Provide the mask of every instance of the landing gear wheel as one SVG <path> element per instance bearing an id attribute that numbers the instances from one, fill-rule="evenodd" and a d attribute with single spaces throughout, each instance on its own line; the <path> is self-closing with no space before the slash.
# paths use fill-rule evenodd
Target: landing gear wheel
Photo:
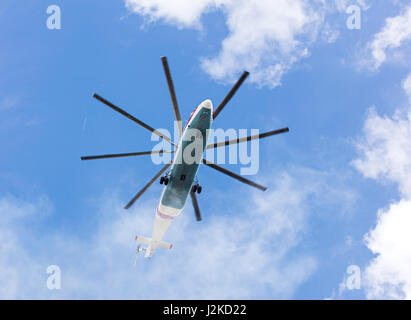
<path id="1" fill-rule="evenodd" d="M 168 185 L 169 181 L 169 178 L 166 177 L 164 180 L 164 184 L 167 185 Z"/>
<path id="2" fill-rule="evenodd" d="M 165 180 L 164 176 L 163 178 L 162 176 L 160 179 L 160 184 L 163 184 Z"/>
<path id="3" fill-rule="evenodd" d="M 196 189 L 197 193 L 200 194 L 202 190 L 202 187 L 200 186 L 199 185 Z"/>
<path id="4" fill-rule="evenodd" d="M 197 185 L 193 185 L 191 192 L 194 193 L 197 191 L 198 186 Z"/>

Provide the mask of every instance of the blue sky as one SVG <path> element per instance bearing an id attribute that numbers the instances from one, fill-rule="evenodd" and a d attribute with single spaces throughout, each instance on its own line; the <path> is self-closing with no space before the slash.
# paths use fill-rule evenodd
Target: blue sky
<path id="1" fill-rule="evenodd" d="M 411 298 L 411 274 L 406 271 L 410 256 L 406 231 L 393 235 L 392 228 L 409 225 L 411 164 L 408 158 L 410 131 L 411 67 L 407 58 L 411 36 L 409 1 L 329 1 L 279 1 L 276 6 L 265 0 L 266 10 L 260 11 L 256 1 L 198 1 L 198 7 L 182 0 L 171 5 L 161 1 L 46 1 L 26 1 L 24 6 L 5 0 L 0 6 L 0 142 L 3 155 L 0 160 L 0 298 L 265 298 L 323 299 L 328 298 Z M 81 162 L 80 155 L 151 150 L 150 133 L 91 98 L 94 91 L 156 128 L 172 129 L 173 113 L 160 59 L 164 54 L 168 57 L 182 115 L 185 120 L 199 103 L 210 97 L 216 106 L 245 68 L 252 74 L 213 125 L 218 128 L 256 128 L 265 131 L 289 126 L 290 133 L 260 141 L 260 171 L 250 179 L 269 185 L 269 191 L 261 193 L 202 166 L 197 177 L 204 188 L 199 200 L 204 221 L 197 224 L 189 204 L 164 239 L 175 244 L 172 251 L 157 252 L 150 262 L 139 260 L 136 269 L 132 268 L 136 234 L 151 235 L 152 222 L 161 187 L 156 183 L 128 213 L 121 208 L 158 170 L 149 157 Z M 61 7 L 62 30 L 48 30 L 46 8 L 53 3 Z M 46 268 L 58 264 L 62 273 L 62 290 L 48 290 Z M 352 264 L 361 268 L 361 290 L 348 290 L 346 269 Z M 346 8 L 354 4 L 361 10 L 361 30 L 348 30 Z M 240 167 L 226 164 L 227 168 L 239 173 Z M 283 72 L 263 73 L 274 66 Z"/>

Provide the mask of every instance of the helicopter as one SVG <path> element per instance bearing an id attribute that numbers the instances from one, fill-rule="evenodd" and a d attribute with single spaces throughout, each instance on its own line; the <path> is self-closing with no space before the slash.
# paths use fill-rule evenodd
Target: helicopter
<path id="1" fill-rule="evenodd" d="M 207 99 L 198 105 L 191 114 L 187 123 L 183 129 L 182 125 L 181 116 L 167 58 L 163 56 L 161 60 L 169 90 L 172 105 L 180 139 L 176 144 L 170 138 L 94 92 L 93 97 L 112 109 L 151 132 L 170 144 L 175 150 L 157 150 L 140 152 L 86 156 L 82 156 L 80 160 L 90 160 L 125 157 L 170 153 L 174 154 L 173 159 L 163 166 L 145 186 L 128 202 L 124 208 L 128 209 L 159 179 L 160 184 L 164 185 L 154 219 L 154 224 L 151 238 L 136 235 L 135 239 L 139 244 L 137 248 L 137 254 L 141 251 L 145 251 L 144 258 L 150 258 L 157 248 L 171 249 L 173 245 L 162 240 L 172 221 L 182 212 L 189 196 L 192 202 L 197 222 L 202 220 L 197 198 L 197 194 L 201 194 L 202 188 L 196 177 L 201 163 L 241 182 L 265 192 L 266 187 L 224 168 L 204 158 L 204 153 L 206 149 L 216 148 L 268 137 L 289 132 L 289 127 L 245 137 L 207 144 L 208 135 L 214 121 L 231 99 L 249 75 L 249 72 L 245 71 L 214 111 L 212 100 Z"/>

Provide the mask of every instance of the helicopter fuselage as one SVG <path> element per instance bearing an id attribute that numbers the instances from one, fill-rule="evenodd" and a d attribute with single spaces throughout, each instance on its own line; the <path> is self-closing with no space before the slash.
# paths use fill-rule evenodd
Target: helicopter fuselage
<path id="1" fill-rule="evenodd" d="M 166 176 L 168 183 L 164 186 L 160 200 L 156 211 L 150 248 L 146 252 L 146 256 L 150 257 L 162 239 L 173 219 L 179 215 L 183 210 L 189 194 L 195 181 L 197 172 L 203 156 L 207 141 L 208 133 L 212 123 L 213 108 L 211 100 L 206 100 L 194 110 L 189 119 L 180 139 L 175 155 L 172 166 Z"/>

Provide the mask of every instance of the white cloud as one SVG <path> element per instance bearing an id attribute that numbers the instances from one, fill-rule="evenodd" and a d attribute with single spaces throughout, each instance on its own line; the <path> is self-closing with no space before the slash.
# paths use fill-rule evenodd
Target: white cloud
<path id="1" fill-rule="evenodd" d="M 322 0 L 305 1 L 301 0 L 199 0 L 195 1 L 181 0 L 174 1 L 164 0 L 126 0 L 126 5 L 129 10 L 145 17 L 150 21 L 161 21 L 182 28 L 189 28 L 202 29 L 203 16 L 208 12 L 214 10 L 221 10 L 225 16 L 228 33 L 227 37 L 222 41 L 220 51 L 215 57 L 201 57 L 201 63 L 203 70 L 213 78 L 220 81 L 234 81 L 240 72 L 246 69 L 251 72 L 251 81 L 261 86 L 275 87 L 281 84 L 282 77 L 296 62 L 308 55 L 309 47 L 318 37 L 319 32 L 322 39 L 329 43 L 334 42 L 338 36 L 338 32 L 328 24 L 324 24 L 325 15 L 336 10 L 345 10 L 347 4 L 345 0 L 338 0 L 328 3 Z M 367 10 L 366 2 L 362 0 L 357 3 Z M 320 32 L 323 24 L 326 30 Z"/>
<path id="2" fill-rule="evenodd" d="M 6 196 L 0 199 L 0 299 L 13 299 L 18 297 L 27 298 L 31 295 L 35 298 L 36 291 L 41 291 L 41 286 L 43 275 L 40 264 L 36 260 L 38 259 L 25 249 L 23 244 L 20 238 L 25 238 L 31 233 L 30 229 L 33 225 L 35 220 L 45 216 L 51 212 L 52 206 L 47 197 L 43 196 L 36 199 L 28 203 L 11 196 Z M 36 285 L 40 287 L 33 290 Z"/>
<path id="3" fill-rule="evenodd" d="M 409 99 L 411 103 L 411 73 L 410 73 L 407 78 L 403 81 L 403 88 L 404 90 L 407 94 L 409 98 Z"/>
<path id="4" fill-rule="evenodd" d="M 321 198 L 323 187 L 317 174 L 304 172 L 301 176 L 292 177 L 285 173 L 274 179 L 271 191 L 240 199 L 220 215 L 217 211 L 211 215 L 203 210 L 204 222 L 196 225 L 191 210 L 187 210 L 172 225 L 165 239 L 174 243 L 172 251 L 158 250 L 150 261 L 139 260 L 135 271 L 132 267 L 135 245 L 133 241 L 135 234 L 150 235 L 156 199 L 137 204 L 131 212 L 124 213 L 123 204 L 114 196 L 104 196 L 101 206 L 93 219 L 99 218 L 100 224 L 91 230 L 88 237 L 79 239 L 72 234 L 48 230 L 40 235 L 26 231 L 32 227 L 21 223 L 27 219 L 27 212 L 44 211 L 44 205 L 23 203 L 11 198 L 3 198 L 0 202 L 0 214 L 16 215 L 16 221 L 5 220 L 0 231 L 0 237 L 7 245 L 0 246 L 0 298 L 167 298 L 171 299 L 182 298 L 291 298 L 294 292 L 316 269 L 317 261 L 312 255 L 293 252 L 303 242 L 310 209 L 309 201 L 314 197 Z M 52 264 L 58 264 L 62 271 L 62 291 L 50 291 L 46 289 L 46 267 Z M 27 241 L 30 243 L 30 251 L 25 249 Z M 301 182 L 307 178 L 307 184 Z"/>
<path id="5" fill-rule="evenodd" d="M 406 112 L 397 111 L 393 118 L 381 117 L 372 108 L 364 125 L 364 139 L 357 146 L 361 157 L 353 162 L 354 166 L 366 177 L 375 179 L 379 181 L 390 182 L 397 184 L 402 198 L 399 202 L 391 204 L 388 208 L 379 210 L 376 227 L 365 236 L 367 246 L 376 256 L 365 269 L 365 291 L 368 298 L 404 298 L 411 299 L 411 250 L 409 246 L 411 242 L 411 194 L 411 105 Z M 409 77 L 404 83 L 404 88 L 409 94 Z"/>
<path id="6" fill-rule="evenodd" d="M 340 32 L 336 29 L 332 28 L 328 23 L 326 23 L 321 33 L 322 40 L 328 43 L 334 43 L 338 38 L 340 34 Z"/>
<path id="7" fill-rule="evenodd" d="M 403 200 L 398 203 L 392 204 L 388 209 L 378 211 L 378 218 L 376 227 L 366 235 L 366 242 L 369 248 L 377 257 L 372 260 L 365 272 L 365 276 L 367 298 L 376 299 L 386 298 L 397 299 L 411 299 L 411 252 L 410 248 L 411 238 L 411 200 Z"/>
<path id="8" fill-rule="evenodd" d="M 376 112 L 374 108 L 371 108 L 364 126 L 364 139 L 356 145 L 362 156 L 353 162 L 354 165 L 365 177 L 374 179 L 397 183 L 402 194 L 404 195 L 411 195 L 411 157 L 409 156 L 411 153 L 411 112 L 397 111 L 393 118 L 379 116 Z"/>
<path id="9" fill-rule="evenodd" d="M 39 197 L 33 202 L 29 203 L 22 201 L 15 197 L 10 195 L 8 195 L 0 199 L 0 221 L 2 224 L 17 220 L 24 218 L 29 218 L 34 215 L 42 217 L 48 214 L 52 211 L 52 206 L 49 199 L 45 196 Z"/>
<path id="10" fill-rule="evenodd" d="M 227 8 L 227 24 L 230 34 L 223 40 L 221 50 L 216 57 L 209 59 L 203 59 L 202 64 L 204 70 L 216 79 L 226 79 L 232 80 L 243 68 L 251 71 L 252 81 L 273 87 L 280 85 L 283 74 L 288 71 L 293 63 L 305 55 L 307 46 L 316 36 L 318 25 L 322 20 L 322 16 L 304 1 L 289 1 L 283 0 L 277 1 L 245 0 L 231 3 Z"/>
<path id="11" fill-rule="evenodd" d="M 143 15 L 151 21 L 162 19 L 166 22 L 181 28 L 191 28 L 200 29 L 202 28 L 201 21 L 201 15 L 214 7 L 218 7 L 220 3 L 227 2 L 223 0 L 201 0 L 197 1 L 177 0 L 169 1 L 171 0 L 125 0 L 126 6 L 130 11 Z"/>
<path id="12" fill-rule="evenodd" d="M 398 48 L 411 40 L 411 4 L 399 15 L 394 17 L 386 18 L 385 25 L 381 31 L 375 35 L 372 41 L 367 46 L 368 54 L 366 54 L 371 56 L 360 63 L 374 70 L 378 69 L 387 59 L 387 51 Z"/>

